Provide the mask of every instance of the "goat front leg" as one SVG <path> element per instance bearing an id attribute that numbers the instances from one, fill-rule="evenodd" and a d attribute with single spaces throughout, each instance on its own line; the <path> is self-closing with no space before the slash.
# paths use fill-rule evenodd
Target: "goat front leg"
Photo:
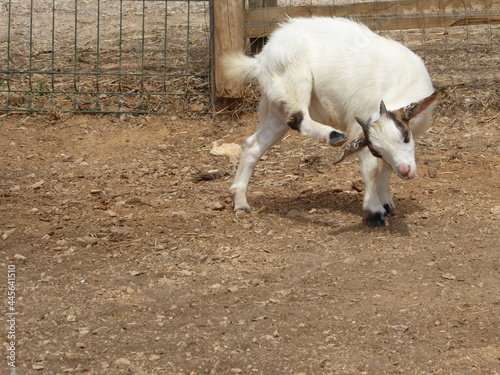
<path id="1" fill-rule="evenodd" d="M 394 210 L 395 206 L 392 195 L 390 189 L 390 179 L 393 171 L 391 167 L 387 163 L 383 163 L 382 167 L 379 174 L 377 181 L 377 188 L 378 196 L 387 214 L 391 214 Z"/>
<path id="2" fill-rule="evenodd" d="M 379 165 L 377 159 L 371 155 L 370 151 L 366 148 L 357 153 L 359 158 L 361 171 L 363 178 L 365 187 L 365 191 L 363 203 L 363 209 L 368 212 L 366 220 L 367 224 L 372 227 L 379 227 L 388 225 L 388 219 L 387 212 L 382 201 L 381 201 L 378 190 L 378 180 L 380 176 Z"/>
<path id="3" fill-rule="evenodd" d="M 242 210 L 250 214 L 251 209 L 247 201 L 247 188 L 255 167 L 260 158 L 272 145 L 281 140 L 289 129 L 284 122 L 284 115 L 281 117 L 275 114 L 269 113 L 256 132 L 246 140 L 246 145 L 240 159 L 234 181 L 230 188 L 231 193 L 234 194 L 234 204 L 233 211 Z"/>

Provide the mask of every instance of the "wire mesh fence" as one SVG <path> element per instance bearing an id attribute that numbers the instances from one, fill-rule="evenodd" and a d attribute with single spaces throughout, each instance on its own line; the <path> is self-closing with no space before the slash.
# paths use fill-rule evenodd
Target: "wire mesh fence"
<path id="1" fill-rule="evenodd" d="M 209 42 L 210 36 L 208 10 L 208 1 L 130 0 L 0 0 L 0 112 L 40 112 L 155 113 L 169 111 L 179 107 L 179 102 L 208 102 Z"/>
<path id="2" fill-rule="evenodd" d="M 0 113 L 21 112 L 154 113 L 178 111 L 186 102 L 205 105 L 209 102 L 210 40 L 210 4 L 209 0 L 0 0 Z M 402 42 L 423 58 L 435 83 L 443 93 L 442 99 L 452 107 L 470 108 L 476 106 L 500 109 L 500 3 L 495 0 L 404 0 L 394 1 L 312 0 L 251 0 L 246 2 L 248 19 L 251 6 L 276 5 L 287 15 L 313 15 L 320 6 L 332 6 L 326 15 L 358 18 L 380 33 Z M 252 39 L 251 30 L 270 29 L 263 22 L 275 25 L 282 19 L 252 18 L 247 24 L 247 37 Z M 367 4 L 372 11 L 359 12 L 359 5 Z M 268 15 L 272 12 L 264 9 L 260 14 Z"/>

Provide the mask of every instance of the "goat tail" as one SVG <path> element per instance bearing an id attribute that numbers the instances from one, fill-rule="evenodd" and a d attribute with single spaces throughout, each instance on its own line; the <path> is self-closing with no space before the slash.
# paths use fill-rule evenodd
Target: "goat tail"
<path id="1" fill-rule="evenodd" d="M 222 65 L 224 72 L 224 77 L 228 80 L 237 82 L 254 81 L 257 79 L 259 72 L 259 66 L 257 58 L 250 57 L 242 53 L 233 53 L 222 56 Z"/>

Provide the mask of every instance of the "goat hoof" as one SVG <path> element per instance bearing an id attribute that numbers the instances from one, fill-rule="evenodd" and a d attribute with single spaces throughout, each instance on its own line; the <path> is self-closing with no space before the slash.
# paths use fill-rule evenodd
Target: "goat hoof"
<path id="1" fill-rule="evenodd" d="M 343 133 L 335 131 L 331 131 L 331 132 L 329 136 L 329 144 L 332 146 L 341 146 L 347 139 L 346 135 Z"/>
<path id="2" fill-rule="evenodd" d="M 236 212 L 240 210 L 245 212 L 246 214 L 250 214 L 251 212 L 251 208 L 248 206 L 244 207 L 233 208 L 233 212 Z"/>
<path id="3" fill-rule="evenodd" d="M 370 213 L 366 219 L 366 223 L 371 227 L 378 227 L 387 226 L 388 224 L 388 218 L 386 213 L 378 212 L 374 212 L 376 213 Z"/>
<path id="4" fill-rule="evenodd" d="M 390 204 L 384 204 L 383 206 L 385 210 L 387 215 L 391 214 L 393 211 L 393 209 Z"/>

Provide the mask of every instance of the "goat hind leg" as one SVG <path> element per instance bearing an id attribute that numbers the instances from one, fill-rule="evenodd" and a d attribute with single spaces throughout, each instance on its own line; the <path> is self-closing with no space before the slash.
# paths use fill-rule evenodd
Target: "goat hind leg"
<path id="1" fill-rule="evenodd" d="M 291 128 L 298 131 L 305 136 L 317 139 L 333 146 L 341 146 L 347 139 L 345 134 L 327 125 L 324 125 L 313 120 L 310 116 L 308 110 L 304 109 L 292 113 L 287 119 L 287 125 Z"/>
<path id="2" fill-rule="evenodd" d="M 262 155 L 274 144 L 282 139 L 288 129 L 284 122 L 284 115 L 282 119 L 276 114 L 270 112 L 255 133 L 246 140 L 246 145 L 240 159 L 234 181 L 229 190 L 234 194 L 234 202 L 233 211 L 242 210 L 249 213 L 251 209 L 247 201 L 247 187 L 256 165 Z"/>
<path id="3" fill-rule="evenodd" d="M 273 90 L 267 94 L 274 103 L 281 103 L 283 109 L 287 116 L 286 123 L 291 129 L 299 131 L 302 135 L 317 139 L 328 144 L 338 146 L 342 144 L 347 138 L 343 132 L 337 130 L 330 126 L 322 124 L 312 119 L 309 112 L 309 108 L 311 101 L 313 86 L 313 77 L 309 70 L 307 61 L 303 61 L 303 65 L 298 68 L 294 65 L 294 69 L 290 68 L 281 76 L 277 77 L 273 77 L 274 81 Z M 296 68 L 300 70 L 303 74 L 297 74 Z"/>

